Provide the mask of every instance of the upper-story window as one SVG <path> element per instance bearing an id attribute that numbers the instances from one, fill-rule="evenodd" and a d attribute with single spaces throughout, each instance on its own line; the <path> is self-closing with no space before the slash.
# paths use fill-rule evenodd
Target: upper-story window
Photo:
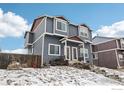
<path id="1" fill-rule="evenodd" d="M 61 20 L 56 20 L 56 30 L 63 31 L 63 32 L 67 32 L 67 23 L 65 21 Z"/>
<path id="2" fill-rule="evenodd" d="M 81 26 L 80 26 L 79 30 L 79 34 L 80 36 L 88 38 L 88 30 Z"/>
<path id="3" fill-rule="evenodd" d="M 88 49 L 84 48 L 80 48 L 80 57 L 84 57 L 84 52 L 85 54 L 85 58 L 89 58 L 89 54 Z"/>
<path id="4" fill-rule="evenodd" d="M 121 47 L 124 48 L 124 39 L 121 39 Z"/>

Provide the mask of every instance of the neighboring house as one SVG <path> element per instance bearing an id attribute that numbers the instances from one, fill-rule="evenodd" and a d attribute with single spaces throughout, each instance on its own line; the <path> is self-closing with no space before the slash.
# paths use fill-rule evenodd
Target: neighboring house
<path id="1" fill-rule="evenodd" d="M 72 24 L 69 20 L 62 16 L 50 16 L 44 15 L 46 16 L 42 16 L 35 19 L 32 26 L 31 31 L 25 33 L 25 46 L 28 50 L 29 53 L 41 55 L 42 60 L 42 64 L 46 64 L 53 60 L 57 59 L 62 58 L 65 60 L 71 61 L 74 60 L 79 60 L 85 62 L 92 62 L 92 53 L 91 44 L 92 36 L 90 28 L 86 25 L 84 24 L 78 25 Z"/>
<path id="2" fill-rule="evenodd" d="M 92 45 L 93 53 L 93 63 L 98 66 L 110 68 L 122 68 L 124 65 L 124 38 L 115 38 L 105 37 L 97 36 L 95 37 L 94 37 L 92 41 L 93 41 L 93 47 Z"/>

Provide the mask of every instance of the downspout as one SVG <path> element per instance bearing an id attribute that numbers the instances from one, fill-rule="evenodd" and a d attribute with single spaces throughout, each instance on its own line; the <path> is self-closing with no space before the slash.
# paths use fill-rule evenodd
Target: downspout
<path id="1" fill-rule="evenodd" d="M 118 67 L 116 68 L 120 68 L 121 67 L 119 63 L 118 52 L 117 54 L 117 49 L 115 50 L 117 62 Z M 116 39 L 116 43 L 118 49 L 119 48 L 118 41 Z"/>
<path id="2" fill-rule="evenodd" d="M 43 34 L 42 41 L 42 56 L 41 54 L 42 58 L 41 63 L 41 68 L 43 66 L 44 62 L 44 42 L 45 34 Z M 45 17 L 45 28 L 44 32 L 46 32 L 46 23 L 47 17 Z"/>
<path id="3" fill-rule="evenodd" d="M 65 46 L 64 50 L 65 60 L 67 60 L 67 39 L 65 39 Z"/>
<path id="4" fill-rule="evenodd" d="M 85 54 L 85 43 L 83 41 L 83 51 L 84 59 L 84 63 L 86 63 Z"/>
<path id="5" fill-rule="evenodd" d="M 44 56 L 44 41 L 45 33 L 42 38 L 42 53 L 41 57 L 42 55 L 41 66 L 42 67 L 44 63 L 44 58 L 43 60 Z"/>
<path id="6" fill-rule="evenodd" d="M 91 54 L 90 52 L 91 56 L 90 58 L 92 59 L 90 59 L 93 66 L 93 53 L 92 48 L 92 44 L 90 44 L 90 48 Z"/>

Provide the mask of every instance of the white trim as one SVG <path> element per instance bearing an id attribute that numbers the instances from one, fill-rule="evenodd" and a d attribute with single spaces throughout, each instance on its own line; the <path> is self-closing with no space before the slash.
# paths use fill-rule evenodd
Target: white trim
<path id="1" fill-rule="evenodd" d="M 68 21 L 55 17 L 54 16 L 55 19 L 61 21 L 65 23 L 68 23 Z"/>
<path id="2" fill-rule="evenodd" d="M 86 62 L 85 51 L 83 51 L 84 61 L 85 64 Z M 85 44 L 83 42 L 83 49 L 85 49 Z"/>
<path id="3" fill-rule="evenodd" d="M 55 34 L 55 16 L 53 19 L 53 34 Z"/>
<path id="4" fill-rule="evenodd" d="M 87 27 L 81 26 L 79 24 L 79 30 L 78 28 L 79 36 L 85 38 L 89 38 L 89 31 Z M 80 34 L 81 28 L 85 28 L 87 29 L 86 34 L 87 32 L 87 36 L 83 36 Z M 84 30 L 85 30 L 86 29 L 84 29 Z"/>
<path id="5" fill-rule="evenodd" d="M 68 37 L 64 35 L 63 35 L 50 33 L 49 32 L 45 32 L 39 36 L 32 44 L 32 45 L 38 41 L 39 39 L 40 41 L 40 38 L 44 35 L 50 35 L 55 36 L 53 35 L 57 36 Z"/>
<path id="6" fill-rule="evenodd" d="M 46 30 L 46 21 L 47 17 L 44 17 L 43 19 L 40 24 L 44 21 L 43 20 L 45 20 L 45 29 L 43 33 L 32 43 L 32 45 L 38 41 L 44 34 L 45 36 Z M 38 26 L 39 26 L 39 25 L 38 24 Z"/>
<path id="7" fill-rule="evenodd" d="M 85 58 L 90 58 L 89 57 L 89 51 L 86 47 L 84 50 L 85 52 L 87 49 L 87 57 L 85 55 Z M 86 55 L 86 52 L 85 53 Z"/>
<path id="8" fill-rule="evenodd" d="M 58 19 L 57 18 L 55 27 L 57 31 L 66 32 L 67 34 L 68 30 L 67 32 L 68 28 L 67 30 L 68 26 L 67 22 L 60 19 Z M 61 22 L 61 23 L 65 24 L 65 30 L 61 30 L 57 28 L 57 22 Z"/>
<path id="9" fill-rule="evenodd" d="M 67 56 L 66 49 L 66 48 L 64 48 L 64 53 L 65 59 L 66 61 L 66 54 Z M 67 46 L 67 40 L 65 40 L 65 47 Z"/>
<path id="10" fill-rule="evenodd" d="M 117 48 L 119 48 L 119 45 L 117 39 L 116 42 Z"/>
<path id="11" fill-rule="evenodd" d="M 60 56 L 61 54 L 61 46 L 58 44 L 53 44 L 49 43 L 48 48 L 48 55 L 53 56 Z M 59 46 L 59 54 L 50 54 L 50 47 L 51 45 L 55 46 Z"/>
<path id="12" fill-rule="evenodd" d="M 124 42 L 124 39 L 122 38 L 120 39 L 121 49 L 123 48 L 122 42 Z"/>
<path id="13" fill-rule="evenodd" d="M 77 47 L 72 47 L 72 56 L 72 60 L 78 60 L 78 51 Z M 74 59 L 74 51 L 73 50 L 76 49 L 76 59 Z"/>
<path id="14" fill-rule="evenodd" d="M 31 32 L 35 32 L 35 29 L 36 31 L 41 24 L 42 24 L 45 19 L 45 16 L 38 25 L 34 30 L 34 31 Z"/>
<path id="15" fill-rule="evenodd" d="M 94 53 L 106 52 L 119 49 L 120 48 L 116 48 L 112 49 L 104 50 L 101 51 L 93 52 Z"/>
<path id="16" fill-rule="evenodd" d="M 47 20 L 47 17 L 45 17 L 45 31 L 44 31 L 45 33 L 47 28 L 46 27 L 47 23 L 46 25 L 47 21 L 46 23 Z"/>
<path id="17" fill-rule="evenodd" d="M 116 57 L 117 61 L 118 68 L 120 68 L 119 60 L 117 52 L 117 50 L 115 50 Z"/>
<path id="18" fill-rule="evenodd" d="M 93 56 L 93 60 L 97 60 L 98 58 L 98 53 L 94 53 L 92 54 L 96 57 L 94 58 Z"/>
<path id="19" fill-rule="evenodd" d="M 82 45 L 82 42 L 80 41 L 73 40 L 69 39 L 65 39 L 68 41 L 72 42 L 81 43 Z M 63 41 L 62 42 L 62 43 L 66 42 L 65 41 L 66 40 Z"/>
<path id="20" fill-rule="evenodd" d="M 112 39 L 110 40 L 109 40 L 97 43 L 93 42 L 93 45 L 96 45 L 105 43 L 116 40 L 118 39 Z M 93 41 L 93 40 L 92 39 L 92 41 Z"/>
<path id="21" fill-rule="evenodd" d="M 66 50 L 66 55 L 65 56 L 66 60 L 71 60 L 71 57 L 70 46 L 64 46 L 65 51 Z M 69 59 L 67 59 L 67 56 L 68 52 L 67 54 L 67 48 L 69 48 Z M 65 48 L 66 48 L 66 49 L 65 49 Z"/>
<path id="22" fill-rule="evenodd" d="M 58 33 L 51 33 L 47 32 L 44 34 L 56 36 L 67 37 L 66 35 L 56 34 Z"/>
<path id="23" fill-rule="evenodd" d="M 40 41 L 40 38 L 44 35 L 46 34 L 44 33 L 40 35 L 32 44 L 32 45 L 38 41 L 39 39 Z"/>
<path id="24" fill-rule="evenodd" d="M 42 57 L 41 66 L 43 66 L 44 60 L 43 56 L 44 58 L 44 41 L 45 35 L 43 33 L 42 44 L 42 56 L 41 54 Z"/>
<path id="25" fill-rule="evenodd" d="M 32 45 L 32 55 L 34 53 L 34 49 Z"/>

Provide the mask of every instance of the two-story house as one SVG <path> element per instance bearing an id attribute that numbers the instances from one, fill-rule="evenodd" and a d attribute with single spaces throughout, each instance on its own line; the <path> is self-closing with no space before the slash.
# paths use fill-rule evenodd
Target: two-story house
<path id="1" fill-rule="evenodd" d="M 93 41 L 93 48 L 92 46 L 93 52 L 93 62 L 95 65 L 109 68 L 122 68 L 124 65 L 124 38 L 115 38 L 105 37 L 97 36 L 95 37 L 94 37 L 92 41 Z"/>
<path id="2" fill-rule="evenodd" d="M 36 54 L 41 55 L 42 63 L 42 64 L 46 63 L 46 64 L 53 60 L 60 58 L 64 58 L 64 59 L 69 61 L 78 60 L 85 62 L 92 62 L 92 53 L 91 44 L 92 36 L 90 28 L 86 25 L 85 24 L 77 25 L 70 22 L 69 20 L 62 16 L 50 16 L 44 15 L 46 16 L 41 16 L 35 19 L 32 26 L 31 30 L 25 33 L 25 46 L 28 50 L 28 53 Z"/>

